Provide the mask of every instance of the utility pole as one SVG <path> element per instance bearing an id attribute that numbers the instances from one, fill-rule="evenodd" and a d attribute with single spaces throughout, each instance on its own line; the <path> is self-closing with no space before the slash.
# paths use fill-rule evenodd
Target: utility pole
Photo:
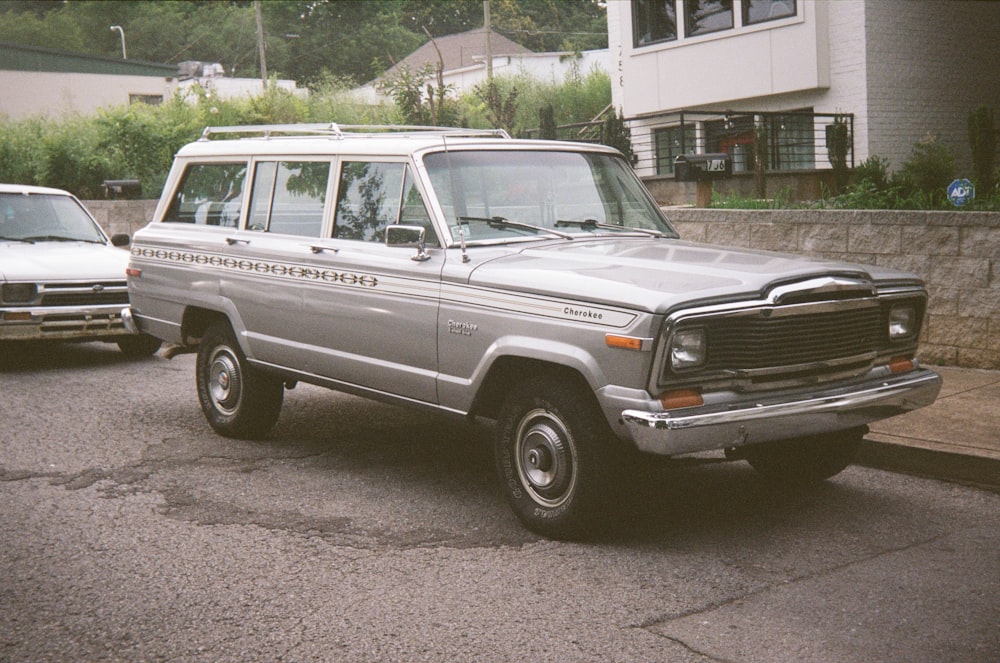
<path id="1" fill-rule="evenodd" d="M 263 87 L 266 90 L 268 86 L 268 78 L 266 60 L 264 34 L 262 20 L 262 14 L 260 0 L 254 0 L 257 35 L 257 40 L 260 60 L 261 76 Z"/>
<path id="2" fill-rule="evenodd" d="M 486 54 L 487 80 L 491 82 L 493 75 L 491 36 L 491 27 L 490 0 L 483 0 L 484 26 L 486 41 Z"/>

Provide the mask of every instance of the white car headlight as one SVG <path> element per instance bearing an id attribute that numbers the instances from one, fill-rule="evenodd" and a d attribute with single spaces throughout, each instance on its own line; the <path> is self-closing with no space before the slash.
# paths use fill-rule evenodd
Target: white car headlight
<path id="1" fill-rule="evenodd" d="M 889 317 L 889 327 L 888 331 L 890 340 L 896 340 L 905 339 L 913 336 L 916 332 L 918 320 L 917 319 L 916 309 L 911 305 L 901 305 L 892 308 Z"/>
<path id="2" fill-rule="evenodd" d="M 705 330 L 701 328 L 679 330 L 673 336 L 670 347 L 670 354 L 671 368 L 676 371 L 697 367 L 705 363 L 707 356 L 707 340 Z"/>

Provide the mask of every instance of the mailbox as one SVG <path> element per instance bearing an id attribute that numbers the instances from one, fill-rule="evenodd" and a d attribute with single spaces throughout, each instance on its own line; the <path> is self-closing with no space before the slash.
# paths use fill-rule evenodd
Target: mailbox
<path id="1" fill-rule="evenodd" d="M 108 199 L 138 199 L 141 195 L 141 186 L 139 180 L 135 179 L 125 179 L 121 180 L 105 180 L 102 185 L 104 197 Z"/>
<path id="2" fill-rule="evenodd" d="M 728 153 L 704 153 L 698 154 L 678 155 L 674 161 L 674 171 L 675 179 L 679 181 L 697 181 L 708 180 L 732 175 L 732 162 Z"/>

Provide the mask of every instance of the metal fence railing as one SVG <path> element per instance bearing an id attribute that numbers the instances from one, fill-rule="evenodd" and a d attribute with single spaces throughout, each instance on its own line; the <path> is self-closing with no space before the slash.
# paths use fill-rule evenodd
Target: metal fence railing
<path id="1" fill-rule="evenodd" d="M 743 111 L 708 112 L 704 111 L 679 111 L 658 115 L 630 119 L 626 123 L 630 131 L 634 166 L 639 176 L 672 175 L 676 156 L 703 153 L 727 153 L 732 161 L 734 173 L 754 172 L 759 160 L 766 172 L 832 170 L 838 162 L 846 168 L 854 168 L 854 115 L 841 113 L 835 114 L 794 111 L 783 112 Z M 556 127 L 558 139 L 604 143 L 606 124 L 596 121 Z M 538 137 L 538 130 L 527 131 L 528 137 Z"/>

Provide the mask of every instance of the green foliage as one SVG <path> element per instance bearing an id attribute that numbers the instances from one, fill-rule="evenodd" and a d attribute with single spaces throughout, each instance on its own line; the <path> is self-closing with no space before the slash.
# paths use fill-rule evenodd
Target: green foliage
<path id="1" fill-rule="evenodd" d="M 894 179 L 905 196 L 932 201 L 942 201 L 946 199 L 947 187 L 954 178 L 955 168 L 954 157 L 949 149 L 934 136 L 928 136 L 914 145 L 910 158 L 904 163 Z"/>
<path id="2" fill-rule="evenodd" d="M 174 154 L 184 145 L 198 138 L 206 126 L 221 126 L 301 122 L 376 125 L 408 123 L 454 126 L 462 124 L 486 129 L 498 126 L 486 117 L 484 101 L 470 93 L 459 99 L 435 97 L 435 116 L 426 100 L 406 112 L 392 103 L 365 104 L 352 95 L 350 80 L 324 73 L 307 99 L 272 86 L 257 97 L 229 100 L 216 99 L 210 91 L 193 86 L 188 93 L 156 106 L 140 104 L 102 109 L 95 117 L 31 118 L 15 121 L 0 120 L 0 181 L 51 186 L 69 190 L 86 199 L 100 197 L 104 179 L 139 179 L 143 197 L 158 198 Z M 514 132 L 534 126 L 538 120 L 536 105 L 529 115 L 519 90 L 526 89 L 533 100 L 548 99 L 559 105 L 567 99 L 581 100 L 574 108 L 557 110 L 556 117 L 567 124 L 589 120 L 593 108 L 605 107 L 611 98 L 607 76 L 591 76 L 561 85 L 537 83 L 528 78 L 494 79 L 498 90 L 506 90 L 507 112 L 513 110 Z M 407 88 L 419 93 L 423 81 L 414 79 Z M 519 93 L 511 99 L 514 88 Z"/>
<path id="3" fill-rule="evenodd" d="M 394 75 L 383 80 L 380 84 L 380 88 L 391 96 L 404 124 L 423 126 L 453 126 L 459 122 L 459 107 L 456 100 L 449 97 L 452 87 L 443 85 L 440 81 L 436 83 L 430 81 L 435 68 L 429 65 L 416 72 L 412 72 L 405 66 L 400 68 Z"/>
<path id="4" fill-rule="evenodd" d="M 539 108 L 539 138 L 545 140 L 555 140 L 557 137 L 557 126 L 555 120 L 555 113 L 552 104 L 545 104 Z"/>
<path id="5" fill-rule="evenodd" d="M 246 0 L 174 0 L 170 2 L 143 0 L 76 0 L 72 2 L 0 2 L 0 40 L 114 58 L 121 57 L 120 35 L 108 29 L 112 24 L 123 27 L 129 59 L 171 63 L 193 60 L 221 63 L 230 76 L 256 78 L 260 76 L 254 5 Z M 484 24 L 483 0 L 268 0 L 262 3 L 268 74 L 310 85 L 320 81 L 328 71 L 359 84 L 372 80 L 385 71 L 381 63 L 399 61 L 427 41 L 427 33 L 436 37 L 479 28 Z M 534 51 L 583 50 L 607 47 L 606 11 L 603 2 L 592 0 L 491 0 L 491 24 L 493 29 Z"/>
<path id="6" fill-rule="evenodd" d="M 847 183 L 850 175 L 847 163 L 847 157 L 850 135 L 848 123 L 841 117 L 837 116 L 832 124 L 826 127 L 826 145 L 830 162 L 833 168 L 837 191 L 841 191 Z"/>
<path id="7" fill-rule="evenodd" d="M 971 112 L 968 119 L 968 130 L 974 170 L 974 179 L 981 195 L 993 194 L 995 189 L 994 164 L 996 149 L 996 133 L 993 112 L 989 106 L 981 105 Z"/>
<path id="8" fill-rule="evenodd" d="M 519 90 L 515 79 L 494 77 L 474 87 L 474 93 L 484 104 L 486 116 L 493 127 L 501 128 L 513 135 L 518 133 L 516 120 L 518 112 L 518 102 Z"/>
<path id="9" fill-rule="evenodd" d="M 604 121 L 603 142 L 604 144 L 617 149 L 624 154 L 629 161 L 634 164 L 635 156 L 632 149 L 631 142 L 631 132 L 624 120 L 623 116 L 616 110 Z"/>

